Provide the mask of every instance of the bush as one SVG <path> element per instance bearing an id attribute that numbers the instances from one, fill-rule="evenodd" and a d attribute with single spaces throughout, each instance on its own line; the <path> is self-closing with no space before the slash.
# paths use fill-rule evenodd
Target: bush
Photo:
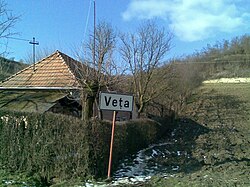
<path id="1" fill-rule="evenodd" d="M 130 155 L 156 141 L 160 136 L 163 131 L 158 129 L 162 128 L 158 123 L 152 120 L 148 119 L 140 119 L 136 120 L 132 120 L 127 122 L 117 122 L 115 126 L 115 134 L 114 139 L 113 154 L 112 165 L 113 171 L 118 165 L 120 160 L 126 156 Z M 111 123 L 103 121 L 96 121 L 92 123 L 92 138 L 93 136 L 92 142 L 90 139 L 91 145 L 92 159 L 92 165 L 95 170 L 93 174 L 98 177 L 107 175 L 109 157 L 109 153 L 111 133 Z"/>
<path id="2" fill-rule="evenodd" d="M 49 181 L 54 177 L 62 179 L 76 178 L 78 177 L 85 178 L 89 176 L 101 177 L 106 176 L 108 167 L 109 152 L 111 133 L 111 122 L 94 120 L 86 123 L 77 118 L 58 114 L 46 113 L 44 114 L 12 112 L 6 112 L 0 111 L 0 166 L 5 169 L 17 172 L 27 172 L 31 175 L 37 175 L 41 178 Z M 159 124 L 152 120 L 145 119 L 125 122 L 117 122 L 116 126 L 113 153 L 113 169 L 118 165 L 119 161 L 127 155 L 133 153 L 155 141 L 159 135 Z"/>
<path id="3" fill-rule="evenodd" d="M 5 113 L 1 112 L 0 129 L 1 134 L 0 135 L 0 164 L 1 166 L 13 171 L 25 171 L 31 174 L 38 173 L 42 177 L 48 179 L 59 175 L 62 178 L 67 178 L 77 176 L 88 176 L 88 168 L 86 168 L 88 160 L 88 146 L 86 134 L 86 127 L 79 119 L 67 116 L 51 114 L 36 114 L 12 113 Z"/>

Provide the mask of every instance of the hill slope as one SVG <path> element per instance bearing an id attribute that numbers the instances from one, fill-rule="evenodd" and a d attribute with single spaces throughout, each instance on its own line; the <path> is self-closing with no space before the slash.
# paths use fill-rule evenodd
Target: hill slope
<path id="1" fill-rule="evenodd" d="M 0 81 L 1 81 L 17 72 L 23 69 L 29 65 L 22 63 L 11 60 L 6 59 L 2 57 L 0 57 Z"/>
<path id="2" fill-rule="evenodd" d="M 183 162 L 180 156 L 175 158 L 175 163 L 181 167 L 175 174 L 165 178 L 153 178 L 147 186 L 224 186 L 250 186 L 249 175 L 250 177 L 250 149 L 249 145 L 250 141 L 250 131 L 249 127 L 250 121 L 250 83 L 236 84 L 227 84 L 219 83 L 217 84 L 205 84 L 191 97 L 184 114 L 200 125 L 209 129 L 209 132 L 199 135 L 194 142 L 185 141 L 176 149 L 191 152 L 190 157 Z M 187 121 L 184 123 L 179 123 L 175 131 L 180 133 L 186 129 L 190 129 L 191 130 L 181 134 L 181 139 L 194 136 L 195 131 L 192 128 L 191 124 Z M 160 160 L 166 165 L 169 165 L 169 158 Z M 196 167 L 197 163 L 190 162 L 191 158 L 192 158 L 199 162 L 200 167 Z"/>

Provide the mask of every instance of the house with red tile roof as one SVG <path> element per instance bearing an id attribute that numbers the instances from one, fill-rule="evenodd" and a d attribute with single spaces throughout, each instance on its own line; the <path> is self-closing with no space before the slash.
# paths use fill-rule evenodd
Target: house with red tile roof
<path id="1" fill-rule="evenodd" d="M 33 64 L 11 76 L 0 83 L 0 109 L 15 110 L 27 112 L 38 112 L 42 113 L 48 111 L 59 112 L 69 114 L 76 116 L 80 116 L 81 106 L 80 99 L 81 81 L 87 68 L 84 64 L 79 62 L 59 51 L 57 51 L 49 56 Z"/>
<path id="2" fill-rule="evenodd" d="M 57 50 L 56 52 L 34 64 L 26 68 L 11 76 L 5 80 L 0 84 L 0 88 L 13 89 L 78 89 L 81 87 L 79 81 L 82 77 L 80 71 L 84 71 L 84 65 L 81 63 L 64 54 Z"/>
<path id="3" fill-rule="evenodd" d="M 80 117 L 82 109 L 81 96 L 81 92 L 84 88 L 83 84 L 81 84 L 86 76 L 86 71 L 91 76 L 93 76 L 94 69 L 88 67 L 84 64 L 59 51 L 55 51 L 54 53 L 36 63 L 29 66 L 6 79 L 0 83 L 0 109 L 9 110 L 14 110 L 26 112 L 37 112 L 42 113 L 50 111 L 50 112 L 61 113 Z M 118 117 L 129 119 L 131 118 L 130 114 L 120 113 Z M 112 119 L 112 113 L 104 112 L 105 119 Z M 94 116 L 98 116 L 98 107 L 95 105 Z"/>

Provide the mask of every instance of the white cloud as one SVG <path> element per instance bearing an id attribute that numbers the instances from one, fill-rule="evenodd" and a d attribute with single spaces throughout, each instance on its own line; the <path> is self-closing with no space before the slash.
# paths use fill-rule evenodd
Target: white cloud
<path id="1" fill-rule="evenodd" d="M 122 14 L 123 18 L 123 19 L 128 20 L 132 19 L 135 17 L 142 19 L 150 19 L 154 17 L 162 17 L 167 16 L 168 5 L 165 0 L 132 0 L 127 10 Z"/>
<path id="2" fill-rule="evenodd" d="M 168 23 L 170 28 L 174 31 L 176 36 L 180 39 L 184 41 L 196 41 L 208 38 L 214 35 L 219 32 L 226 33 L 232 33 L 238 29 L 246 26 L 245 21 L 250 18 L 250 14 L 242 6 L 239 6 L 241 2 L 240 0 L 235 1 L 231 0 L 163 0 L 131 0 L 131 1 L 126 11 L 122 15 L 123 19 L 128 21 L 134 19 L 143 19 L 160 18 L 164 20 Z"/>

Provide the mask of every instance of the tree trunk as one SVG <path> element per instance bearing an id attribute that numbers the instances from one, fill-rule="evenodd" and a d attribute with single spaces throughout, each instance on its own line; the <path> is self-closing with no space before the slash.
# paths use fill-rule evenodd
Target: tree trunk
<path id="1" fill-rule="evenodd" d="M 141 103 L 137 106 L 139 106 L 138 109 L 138 118 L 140 118 L 142 112 L 143 112 L 145 104 L 144 103 L 144 102 Z"/>
<path id="2" fill-rule="evenodd" d="M 93 110 L 96 96 L 98 92 L 98 83 L 97 81 L 93 81 L 93 82 L 88 83 L 88 90 L 84 90 L 83 93 L 84 97 L 82 97 L 82 119 L 85 121 L 87 121 L 91 119 L 92 116 L 93 118 Z M 85 95 L 84 93 L 85 91 Z"/>
<path id="3" fill-rule="evenodd" d="M 84 112 L 83 117 L 84 121 L 86 121 L 90 120 L 93 115 L 93 109 L 95 98 L 96 97 L 88 94 L 87 93 L 86 100 L 84 108 Z"/>

